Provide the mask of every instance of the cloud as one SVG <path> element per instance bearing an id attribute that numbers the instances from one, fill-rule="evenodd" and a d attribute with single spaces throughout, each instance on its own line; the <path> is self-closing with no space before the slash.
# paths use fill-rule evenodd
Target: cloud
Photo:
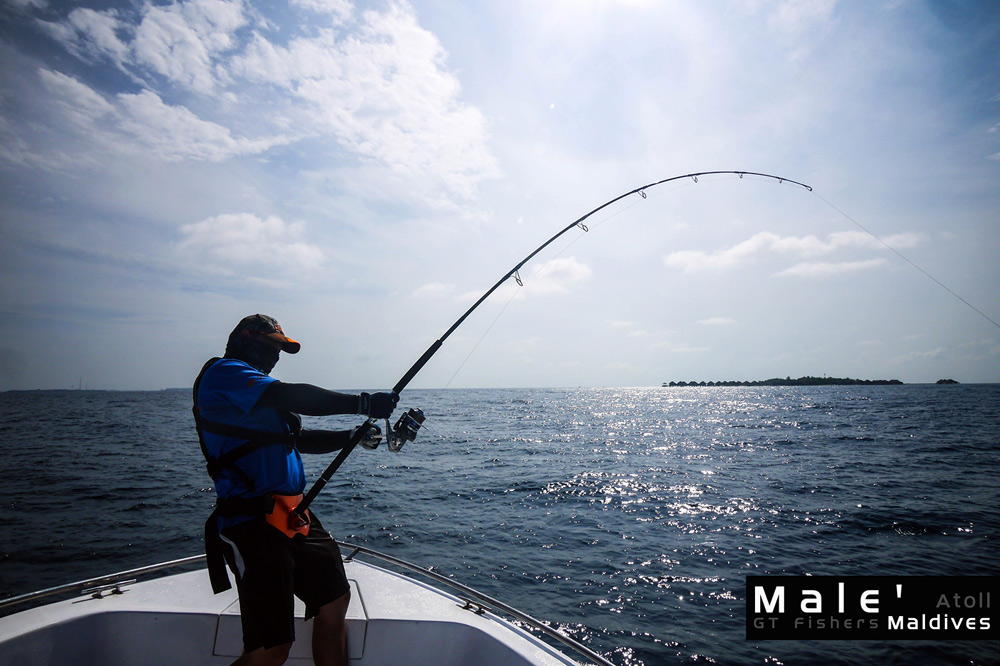
<path id="1" fill-rule="evenodd" d="M 588 266 L 580 262 L 574 257 L 553 259 L 545 264 L 534 274 L 529 277 L 522 275 L 525 285 L 525 291 L 531 294 L 544 295 L 556 295 L 566 293 L 576 284 L 586 280 L 592 276 L 593 272 Z"/>
<path id="2" fill-rule="evenodd" d="M 890 363 L 898 364 L 926 360 L 932 360 L 946 357 L 950 354 L 947 349 L 939 347 L 933 349 L 918 351 L 914 351 L 910 353 L 897 356 L 889 359 Z"/>
<path id="3" fill-rule="evenodd" d="M 38 73 L 42 84 L 52 95 L 53 100 L 58 106 L 64 117 L 74 125 L 88 132 L 92 130 L 97 122 L 104 118 L 114 115 L 115 111 L 114 106 L 90 87 L 71 77 L 61 73 L 41 68 Z"/>
<path id="4" fill-rule="evenodd" d="M 220 0 L 193 0 L 164 6 L 147 5 L 142 21 L 136 29 L 132 47 L 136 60 L 168 79 L 202 93 L 211 93 L 216 86 L 214 57 L 235 47 L 235 32 L 245 24 L 242 0 L 227 2 Z"/>
<path id="5" fill-rule="evenodd" d="M 353 12 L 353 6 L 349 0 L 291 0 L 290 4 L 317 13 L 326 14 L 339 21 L 343 21 L 349 18 Z"/>
<path id="6" fill-rule="evenodd" d="M 862 232 L 849 231 L 829 234 L 825 241 L 811 235 L 803 237 L 782 237 L 771 232 L 761 232 L 731 247 L 711 252 L 688 250 L 674 252 L 664 257 L 664 262 L 668 267 L 680 269 L 685 272 L 712 271 L 721 271 L 733 269 L 748 262 L 754 257 L 768 253 L 807 256 L 814 256 L 847 249 L 885 249 L 887 245 L 894 248 L 911 248 L 926 240 L 926 235 L 921 233 L 904 233 L 888 236 L 883 242 L 869 234 Z M 873 262 L 849 262 L 844 265 L 844 270 L 855 270 L 874 267 Z M 817 268 L 812 274 L 837 272 L 829 268 L 834 264 L 824 264 L 825 268 Z M 796 267 L 782 273 L 791 275 L 805 272 L 805 268 Z"/>
<path id="7" fill-rule="evenodd" d="M 6 4 L 10 5 L 19 10 L 24 10 L 34 8 L 43 8 L 47 6 L 48 2 L 47 0 L 6 0 Z"/>
<path id="8" fill-rule="evenodd" d="M 271 42 L 258 32 L 243 53 L 231 59 L 229 69 L 234 76 L 279 88 L 307 109 L 310 123 L 356 153 L 414 178 L 430 172 L 439 176 L 450 190 L 467 198 L 478 181 L 500 175 L 496 163 L 486 145 L 486 121 L 479 110 L 459 102 L 460 83 L 444 69 L 445 52 L 435 35 L 420 27 L 411 9 L 397 4 L 382 12 L 366 11 L 352 39 L 338 39 L 338 33 L 329 29 L 320 30 L 315 36 L 293 38 L 286 47 Z"/>
<path id="9" fill-rule="evenodd" d="M 661 335 L 639 327 L 638 323 L 633 321 L 617 320 L 612 320 L 608 322 L 610 327 L 615 331 L 622 332 L 629 338 L 659 338 Z M 662 342 L 653 341 L 649 346 L 651 350 L 663 345 Z"/>
<path id="10" fill-rule="evenodd" d="M 211 133 L 206 126 L 194 132 L 198 145 L 187 151 L 176 141 L 154 142 L 171 159 L 220 159 L 265 150 L 279 141 L 257 143 L 225 138 L 224 128 L 235 131 L 225 120 L 238 107 L 241 126 L 262 128 L 259 133 L 329 138 L 358 157 L 405 177 L 411 190 L 425 192 L 425 200 L 447 207 L 449 195 L 469 200 L 477 183 L 501 175 L 489 147 L 487 121 L 478 108 L 460 102 L 461 83 L 446 67 L 447 54 L 436 36 L 419 25 L 414 9 L 405 3 L 390 3 L 385 9 L 364 11 L 355 19 L 353 5 L 346 0 L 296 0 L 291 6 L 309 14 L 322 13 L 322 22 L 311 16 L 280 16 L 294 23 L 286 27 L 263 17 L 259 8 L 249 13 L 242 0 L 189 0 L 164 5 L 145 3 L 134 16 L 115 10 L 75 9 L 58 22 L 40 23 L 46 31 L 77 57 L 89 61 L 107 57 L 145 89 L 135 93 L 142 109 L 151 113 L 148 94 L 165 100 L 191 99 L 190 115 L 218 125 Z M 183 122 L 189 138 L 194 125 L 175 111 L 173 122 Z M 201 141 L 213 132 L 219 141 Z M 156 87 L 162 78 L 173 85 Z"/>
<path id="11" fill-rule="evenodd" d="M 306 271 L 320 267 L 324 258 L 320 248 L 301 240 L 305 224 L 286 222 L 275 216 L 261 218 L 248 213 L 218 215 L 180 228 L 184 238 L 177 244 L 177 249 L 188 257 L 190 263 L 206 266 L 227 274 L 238 274 L 250 269 L 260 269 L 277 277 L 294 272 Z"/>
<path id="12" fill-rule="evenodd" d="M 679 268 L 686 272 L 694 272 L 704 270 L 725 270 L 737 266 L 748 258 L 769 248 L 780 238 L 774 234 L 763 232 L 749 239 L 729 248 L 710 253 L 692 250 L 684 250 L 671 253 L 665 257 L 664 262 L 668 267 Z"/>
<path id="13" fill-rule="evenodd" d="M 211 93 L 217 88 L 216 57 L 237 47 L 236 32 L 247 24 L 242 0 L 190 0 L 166 5 L 146 4 L 137 24 L 129 23 L 114 9 L 100 11 L 87 8 L 75 8 L 60 22 L 39 21 L 41 27 L 73 54 L 89 62 L 105 56 L 126 72 L 135 65 L 199 93 Z"/>
<path id="14" fill-rule="evenodd" d="M 736 323 L 734 319 L 727 317 L 715 317 L 711 318 L 700 320 L 696 322 L 697 324 L 704 325 L 712 326 L 729 325 Z"/>
<path id="15" fill-rule="evenodd" d="M 139 141 L 141 145 L 150 150 L 166 161 L 181 161 L 187 159 L 221 162 L 238 155 L 252 155 L 265 152 L 274 146 L 289 142 L 289 137 L 273 137 L 262 139 L 251 139 L 243 137 L 233 137 L 229 129 L 221 125 L 200 119 L 186 107 L 167 105 L 157 94 L 150 91 L 144 91 L 137 94 L 121 94 L 117 97 L 120 119 L 119 128 Z"/>
<path id="16" fill-rule="evenodd" d="M 575 285 L 588 279 L 593 275 L 593 270 L 573 257 L 552 259 L 533 273 L 520 272 L 503 283 L 491 296 L 505 302 L 515 298 L 522 298 L 538 296 L 557 296 L 570 292 Z M 485 289 L 467 291 L 457 296 L 456 300 L 465 303 L 473 303 L 485 293 Z M 521 286 L 515 281 L 518 276 L 521 280 Z"/>
<path id="17" fill-rule="evenodd" d="M 808 263 L 801 263 L 774 274 L 779 277 L 826 277 L 840 274 L 851 273 L 875 269 L 888 263 L 883 259 L 873 259 L 869 260 L 835 263 L 824 262 Z"/>
<path id="18" fill-rule="evenodd" d="M 114 9 L 102 12 L 87 8 L 76 8 L 70 12 L 63 23 L 40 21 L 40 26 L 54 38 L 61 43 L 72 53 L 88 61 L 107 56 L 112 60 L 120 63 L 128 59 L 131 51 L 128 45 L 119 38 L 117 32 L 123 28 Z"/>
<path id="19" fill-rule="evenodd" d="M 436 282 L 422 285 L 413 291 L 413 296 L 420 298 L 439 298 L 447 296 L 453 293 L 455 289 L 454 285 Z"/>
<path id="20" fill-rule="evenodd" d="M 59 72 L 43 69 L 38 72 L 43 86 L 51 94 L 52 108 L 67 122 L 61 126 L 66 129 L 75 128 L 75 139 L 94 144 L 104 150 L 133 154 L 138 153 L 151 154 L 164 160 L 174 162 L 189 159 L 213 162 L 221 162 L 238 155 L 252 155 L 265 152 L 273 146 L 288 142 L 290 138 L 278 136 L 261 139 L 234 137 L 228 128 L 200 118 L 184 106 L 169 106 L 154 92 L 147 90 L 135 94 L 121 93 L 108 99 L 80 81 Z"/>

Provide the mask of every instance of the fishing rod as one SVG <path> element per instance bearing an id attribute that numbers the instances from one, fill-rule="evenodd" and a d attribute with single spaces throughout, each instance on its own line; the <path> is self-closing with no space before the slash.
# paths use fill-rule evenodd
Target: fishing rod
<path id="1" fill-rule="evenodd" d="M 506 273 L 452 324 L 417 360 L 395 385 L 392 390 L 398 395 L 420 371 L 441 347 L 446 339 L 490 296 L 510 278 L 514 277 L 519 286 L 524 285 L 518 271 L 528 262 L 556 240 L 571 230 L 578 227 L 585 232 L 589 231 L 584 221 L 605 208 L 632 195 L 638 194 L 645 199 L 647 189 L 674 181 L 690 179 L 697 183 L 699 177 L 717 175 L 753 176 L 799 186 L 811 192 L 814 188 L 803 183 L 771 174 L 746 171 L 722 170 L 697 172 L 674 176 L 644 185 L 617 196 L 580 217 L 559 231 L 516 264 Z M 303 513 L 337 470 L 370 430 L 376 427 L 375 420 L 370 418 L 353 432 L 349 441 L 314 484 L 294 511 L 304 518 Z M 407 441 L 413 441 L 424 419 L 423 413 L 418 409 L 413 408 L 404 413 L 390 431 L 386 420 L 388 447 L 397 452 Z"/>

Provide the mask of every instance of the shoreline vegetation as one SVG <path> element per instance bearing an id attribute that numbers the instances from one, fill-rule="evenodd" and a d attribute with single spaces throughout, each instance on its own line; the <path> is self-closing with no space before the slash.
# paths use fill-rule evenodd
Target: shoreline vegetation
<path id="1" fill-rule="evenodd" d="M 837 385 L 900 385 L 904 383 L 897 379 L 878 379 L 874 380 L 846 378 L 805 376 L 797 378 L 787 377 L 783 379 L 779 378 L 751 381 L 704 381 L 698 382 L 676 381 L 664 382 L 661 387 L 711 387 L 715 386 L 728 387 L 763 386 L 814 386 Z M 936 383 L 941 384 L 948 384 L 959 383 L 954 380 L 943 379 Z"/>

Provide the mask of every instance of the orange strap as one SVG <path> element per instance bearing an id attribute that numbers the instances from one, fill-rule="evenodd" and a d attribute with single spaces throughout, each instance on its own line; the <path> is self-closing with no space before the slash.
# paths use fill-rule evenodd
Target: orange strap
<path id="1" fill-rule="evenodd" d="M 303 495 L 284 495 L 274 494 L 274 510 L 264 515 L 267 522 L 291 539 L 297 534 L 308 535 L 310 522 L 308 509 L 304 517 L 293 510 L 303 501 Z"/>

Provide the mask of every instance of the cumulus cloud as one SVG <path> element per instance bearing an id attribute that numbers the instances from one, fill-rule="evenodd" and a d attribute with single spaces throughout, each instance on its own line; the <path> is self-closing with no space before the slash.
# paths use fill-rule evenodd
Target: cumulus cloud
<path id="1" fill-rule="evenodd" d="M 247 23 L 242 0 L 190 0 L 166 5 L 146 4 L 138 23 L 131 23 L 115 9 L 102 10 L 75 8 L 61 21 L 40 21 L 41 26 L 72 53 L 86 60 L 106 57 L 124 70 L 136 65 L 180 85 L 202 93 L 212 93 L 216 88 L 216 58 L 237 46 L 236 32 Z"/>
<path id="2" fill-rule="evenodd" d="M 242 137 L 233 137 L 229 129 L 221 125 L 201 119 L 185 107 L 168 105 L 156 94 L 150 91 L 144 91 L 138 94 L 120 94 L 117 98 L 121 121 L 120 128 L 164 159 L 170 161 L 192 159 L 220 162 L 237 155 L 251 155 L 265 152 L 273 146 L 288 142 L 288 137 L 273 137 L 255 140 Z"/>
<path id="3" fill-rule="evenodd" d="M 882 250 L 887 246 L 895 248 L 912 248 L 926 240 L 926 235 L 919 233 L 903 233 L 889 236 L 882 241 L 867 233 L 850 231 L 833 233 L 824 240 L 811 235 L 803 237 L 782 237 L 771 232 L 761 232 L 733 246 L 711 252 L 688 250 L 674 252 L 664 257 L 664 263 L 669 267 L 688 272 L 730 270 L 746 263 L 755 257 L 769 253 L 782 255 L 815 256 L 851 249 Z M 832 263 L 801 264 L 781 272 L 780 275 L 817 275 L 874 268 L 884 263 L 880 260 Z"/>
<path id="4" fill-rule="evenodd" d="M 434 34 L 420 27 L 411 9 L 397 5 L 383 12 L 365 11 L 353 39 L 341 39 L 335 30 L 321 30 L 315 35 L 295 38 L 286 46 L 275 44 L 258 32 L 243 53 L 229 62 L 230 73 L 247 80 L 276 87 L 308 108 L 310 123 L 356 153 L 408 175 L 435 173 L 444 179 L 451 191 L 469 197 L 476 182 L 498 175 L 498 168 L 486 145 L 486 121 L 479 110 L 459 102 L 460 84 L 444 67 L 446 53 Z"/>
<path id="5" fill-rule="evenodd" d="M 426 201 L 447 207 L 449 195 L 468 200 L 479 182 L 501 174 L 487 143 L 488 131 L 485 117 L 477 108 L 462 103 L 460 82 L 447 68 L 447 54 L 437 37 L 419 25 L 414 9 L 405 3 L 391 3 L 382 9 L 362 11 L 357 17 L 349 0 L 293 0 L 291 8 L 322 16 L 322 22 L 301 14 L 290 18 L 287 30 L 246 7 L 244 0 L 188 0 L 162 4 L 147 3 L 132 12 L 76 8 L 59 20 L 40 24 L 70 52 L 84 60 L 109 59 L 143 88 L 122 104 L 164 117 L 150 102 L 155 98 L 188 103 L 188 118 L 175 106 L 171 124 L 181 123 L 197 145 L 185 150 L 176 140 L 162 154 L 171 159 L 221 159 L 265 150 L 275 144 L 246 142 L 227 136 L 236 126 L 260 128 L 258 134 L 331 139 L 354 155 L 408 180 L 412 188 L 426 193 Z M 195 116 L 218 127 L 194 127 Z M 135 132 L 140 125 L 131 122 L 127 130 Z M 154 126 L 151 131 L 173 129 Z"/>
<path id="6" fill-rule="evenodd" d="M 186 159 L 220 162 L 234 156 L 259 154 L 278 144 L 285 143 L 290 139 L 280 136 L 261 139 L 234 137 L 228 127 L 201 119 L 186 107 L 168 105 L 154 92 L 146 90 L 136 94 L 123 93 L 107 98 L 80 81 L 59 72 L 43 69 L 38 72 L 43 86 L 51 95 L 53 111 L 66 121 L 63 128 L 76 127 L 76 138 L 81 141 L 96 143 L 103 149 L 126 153 L 140 152 L 153 155 L 167 161 L 180 161 Z"/>
<path id="7" fill-rule="evenodd" d="M 286 222 L 276 216 L 264 218 L 248 213 L 218 215 L 180 228 L 183 238 L 176 247 L 194 262 L 227 273 L 238 273 L 248 269 L 263 269 L 276 276 L 318 268 L 325 258 L 319 248 L 303 241 L 304 224 Z"/>
<path id="8" fill-rule="evenodd" d="M 214 57 L 235 47 L 235 32 L 245 24 L 242 0 L 227 2 L 220 0 L 193 0 L 164 6 L 148 5 L 142 20 L 136 29 L 133 47 L 136 60 L 169 79 L 203 93 L 212 92 L 216 84 Z"/>

